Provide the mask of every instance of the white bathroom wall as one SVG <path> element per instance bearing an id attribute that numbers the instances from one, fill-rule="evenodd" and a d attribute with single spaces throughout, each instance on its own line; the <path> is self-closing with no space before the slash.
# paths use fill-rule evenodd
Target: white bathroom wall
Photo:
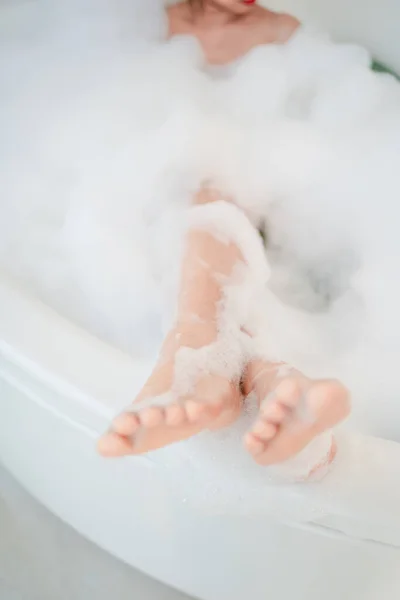
<path id="1" fill-rule="evenodd" d="M 312 22 L 330 31 L 338 39 L 358 42 L 369 48 L 376 58 L 400 72 L 400 0 L 259 0 L 262 4 L 276 10 L 284 11 L 297 15 L 303 22 Z M 0 0 L 0 8 L 14 8 L 19 5 L 33 6 L 38 0 Z M 164 0 L 168 3 L 179 0 Z"/>
<path id="2" fill-rule="evenodd" d="M 311 22 L 322 26 L 327 29 L 339 39 L 355 41 L 368 47 L 377 59 L 400 72 L 400 0 L 262 0 L 262 3 L 270 8 L 295 14 L 304 22 Z"/>

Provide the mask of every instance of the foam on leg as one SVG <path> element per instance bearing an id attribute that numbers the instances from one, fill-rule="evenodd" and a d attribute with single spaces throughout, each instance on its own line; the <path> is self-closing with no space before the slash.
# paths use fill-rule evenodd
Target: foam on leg
<path id="1" fill-rule="evenodd" d="M 249 352 L 249 338 L 243 327 L 258 289 L 265 281 L 268 273 L 262 246 L 257 232 L 243 213 L 227 201 L 206 203 L 189 210 L 187 240 L 183 261 L 179 296 L 174 326 L 165 340 L 160 359 L 148 381 L 131 407 L 114 421 L 113 430 L 100 444 L 100 451 L 106 455 L 108 441 L 116 448 L 115 436 L 121 435 L 131 438 L 131 453 L 138 454 L 187 438 L 207 428 L 224 427 L 237 417 L 240 407 L 240 380 Z M 125 432 L 132 422 L 134 426 L 130 436 Z M 169 427 L 179 425 L 173 432 Z M 133 423 L 132 413 L 137 416 Z"/>
<path id="2" fill-rule="evenodd" d="M 348 390 L 338 382 L 331 380 L 312 380 L 301 373 L 284 365 L 258 360 L 251 363 L 246 374 L 245 385 L 247 392 L 254 392 L 259 406 L 259 415 L 245 436 L 245 446 L 256 462 L 260 465 L 273 467 L 275 475 L 286 480 L 305 480 L 309 478 L 315 479 L 325 475 L 336 454 L 336 447 L 330 430 L 348 416 L 350 404 Z"/>
<path id="3" fill-rule="evenodd" d="M 178 324 L 186 323 L 192 332 L 198 327 L 204 330 L 205 324 L 212 322 L 215 333 L 214 339 L 194 348 L 183 339 L 176 341 L 179 346 L 175 354 L 173 391 L 177 396 L 192 393 L 195 382 L 204 374 L 214 374 L 230 380 L 239 380 L 246 361 L 252 352 L 249 337 L 243 330 L 260 290 L 264 289 L 269 276 L 269 270 L 260 236 L 243 211 L 224 199 L 190 207 L 187 217 L 188 234 L 197 248 L 189 260 L 187 255 L 182 273 L 181 294 L 175 319 Z M 201 286 L 211 286 L 215 302 L 210 306 L 209 300 L 202 295 Z M 220 253 L 220 261 L 215 254 Z M 209 287 L 207 293 L 212 293 Z"/>

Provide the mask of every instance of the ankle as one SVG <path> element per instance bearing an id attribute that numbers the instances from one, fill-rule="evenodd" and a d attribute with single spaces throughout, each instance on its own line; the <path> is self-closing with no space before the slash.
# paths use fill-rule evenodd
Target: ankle
<path id="1" fill-rule="evenodd" d="M 192 348 L 200 348 L 211 344 L 216 340 L 218 332 L 217 322 L 214 320 L 203 320 L 194 315 L 188 317 L 182 316 L 178 318 L 174 330 L 178 346 L 184 346 Z"/>

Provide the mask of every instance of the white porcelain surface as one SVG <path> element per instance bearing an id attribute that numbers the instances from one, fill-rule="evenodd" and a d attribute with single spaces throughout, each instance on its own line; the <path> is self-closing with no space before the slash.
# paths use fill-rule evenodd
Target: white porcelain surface
<path id="1" fill-rule="evenodd" d="M 36 506 L 32 514 L 14 498 L 3 502 L 0 527 L 1 561 L 0 600 L 91 600 L 90 593 L 98 600 L 112 596 L 122 600 L 129 597 L 152 598 L 150 588 L 135 586 L 135 577 L 116 557 L 162 581 L 204 600 L 264 600 L 270 596 L 277 600 L 336 600 L 343 597 L 358 600 L 397 600 L 400 596 L 400 445 L 369 437 L 348 437 L 343 440 L 341 460 L 335 472 L 319 490 L 305 488 L 293 495 L 293 518 L 280 521 L 266 510 L 264 514 L 211 516 L 188 507 L 167 491 L 160 476 L 161 465 L 147 458 L 108 463 L 101 460 L 94 453 L 94 437 L 105 427 L 108 417 L 131 398 L 150 367 L 113 350 L 62 319 L 18 289 L 8 279 L 0 277 L 0 459 L 29 492 L 67 523 L 114 556 L 114 560 L 84 541 L 69 544 L 74 534 L 67 528 L 45 524 L 38 517 L 45 509 Z M 269 5 L 324 24 L 341 38 L 365 43 L 379 59 L 400 70 L 400 46 L 398 36 L 400 5 L 397 0 L 353 0 L 350 5 L 344 0 L 271 0 Z M 294 516 L 304 505 L 320 507 L 308 526 L 296 522 Z M 46 543 L 50 549 L 47 562 L 38 562 Z M 165 589 L 157 588 L 158 599 L 172 598 Z M 12 565 L 15 548 L 19 548 L 20 558 Z M 77 574 L 76 583 L 71 583 L 69 575 Z"/>
<path id="2" fill-rule="evenodd" d="M 0 600 L 109 600 L 113 598 L 120 600 L 190 600 L 187 596 L 164 586 L 117 560 L 86 540 L 51 514 L 20 487 L 4 469 L 0 469 Z"/>
<path id="3" fill-rule="evenodd" d="M 69 323 L 1 277 L 0 292 L 0 456 L 6 467 L 39 501 L 85 536 L 110 553 L 155 578 L 203 600 L 243 600 L 250 592 L 255 600 L 264 600 L 272 589 L 275 597 L 285 599 L 294 594 L 298 600 L 336 600 L 342 596 L 363 600 L 397 600 L 400 594 L 400 444 L 368 437 L 349 436 L 340 441 L 342 457 L 333 473 L 319 486 L 271 489 L 271 494 L 289 509 L 280 520 L 266 506 L 262 514 L 235 514 L 235 507 L 227 507 L 226 514 L 214 515 L 188 505 L 166 485 L 162 463 L 146 457 L 107 462 L 95 455 L 94 438 L 106 425 L 108 417 L 131 397 L 149 367 L 110 348 Z M 298 522 L 298 516 L 310 510 L 308 524 Z"/>

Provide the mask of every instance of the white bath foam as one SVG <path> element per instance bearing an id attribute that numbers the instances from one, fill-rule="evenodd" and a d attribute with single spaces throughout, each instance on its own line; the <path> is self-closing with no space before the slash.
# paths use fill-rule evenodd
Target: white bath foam
<path id="1" fill-rule="evenodd" d="M 221 290 L 221 296 L 217 308 L 217 328 L 216 339 L 208 345 L 198 348 L 181 346 L 176 353 L 174 359 L 174 377 L 170 394 L 152 398 L 146 402 L 146 406 L 164 406 L 168 397 L 171 403 L 192 393 L 200 378 L 211 374 L 239 383 L 247 362 L 254 356 L 254 343 L 246 330 L 251 314 L 251 308 L 267 284 L 269 269 L 265 258 L 262 244 L 247 216 L 232 203 L 218 199 L 214 202 L 188 208 L 185 219 L 187 231 L 205 231 L 223 245 L 235 244 L 242 257 L 232 267 L 232 272 L 227 275 L 222 275 L 217 271 L 213 272 L 212 265 L 201 260 L 201 268 L 205 269 L 216 279 Z M 202 321 L 198 315 L 194 314 L 190 317 L 198 323 Z M 170 329 L 176 317 L 172 314 Z M 143 403 L 139 403 L 138 410 L 143 409 Z M 175 297 L 178 297 L 178 287 L 175 291 Z M 181 257 L 177 255 L 180 264 Z"/>
<path id="2" fill-rule="evenodd" d="M 325 458 L 331 448 L 332 438 L 330 432 L 322 436 L 311 447 L 294 459 L 276 467 L 268 468 L 257 465 L 243 447 L 243 436 L 251 425 L 257 413 L 255 398 L 248 398 L 242 419 L 236 424 L 225 430 L 218 432 L 205 432 L 185 442 L 165 448 L 150 455 L 155 464 L 162 465 L 165 479 L 173 494 L 182 502 L 211 515 L 232 513 L 247 517 L 257 514 L 266 514 L 301 522 L 307 522 L 324 515 L 320 505 L 302 497 L 302 487 L 292 481 L 300 481 L 315 465 L 315 457 Z M 282 486 L 286 492 L 287 504 L 282 503 Z"/>
<path id="3" fill-rule="evenodd" d="M 373 420 L 376 416 L 376 393 L 382 380 L 396 399 L 398 387 L 394 377 L 387 377 L 386 366 L 398 351 L 397 277 L 397 203 L 399 183 L 396 167 L 399 141 L 398 84 L 367 72 L 367 54 L 355 47 L 333 45 L 330 41 L 301 32 L 286 48 L 257 50 L 228 70 L 222 86 L 204 73 L 197 43 L 183 40 L 164 48 L 159 43 L 160 27 L 136 40 L 137 20 L 126 18 L 125 9 L 135 10 L 139 3 L 113 5 L 113 26 L 109 19 L 111 4 L 103 3 L 100 13 L 90 4 L 53 5 L 50 21 L 27 43 L 21 38 L 28 18 L 21 12 L 3 43 L 1 76 L 8 93 L 1 99 L 2 131 L 3 189 L 8 189 L 1 208 L 1 261 L 59 310 L 86 324 L 95 332 L 134 353 L 147 340 L 156 347 L 160 336 L 160 312 L 167 299 L 160 298 L 159 285 L 172 281 L 168 273 L 178 252 L 183 229 L 178 222 L 192 192 L 203 178 L 212 177 L 249 210 L 257 223 L 266 222 L 271 233 L 274 291 L 283 301 L 253 308 L 264 316 L 267 349 L 316 375 L 342 375 L 349 381 Z M 163 23 L 161 5 L 138 19 Z M 393 421 L 398 412 L 396 400 L 384 409 Z M 49 5 L 37 2 L 37 21 Z M 77 44 L 72 35 L 77 22 L 82 24 Z M 371 429 L 374 423 L 366 417 L 362 425 Z M 297 281 L 295 289 L 287 289 L 287 281 Z M 16 69 L 20 76 L 16 81 L 10 75 Z"/>
<path id="4" fill-rule="evenodd" d="M 234 243 L 240 251 L 242 256 L 248 267 L 249 272 L 260 287 L 264 288 L 269 278 L 270 270 L 264 254 L 261 238 L 254 236 L 254 227 L 247 216 L 233 204 L 222 200 L 217 200 L 211 204 L 201 205 L 192 208 L 188 213 L 188 218 L 187 227 L 191 229 L 200 229 L 209 232 L 226 243 Z"/>

